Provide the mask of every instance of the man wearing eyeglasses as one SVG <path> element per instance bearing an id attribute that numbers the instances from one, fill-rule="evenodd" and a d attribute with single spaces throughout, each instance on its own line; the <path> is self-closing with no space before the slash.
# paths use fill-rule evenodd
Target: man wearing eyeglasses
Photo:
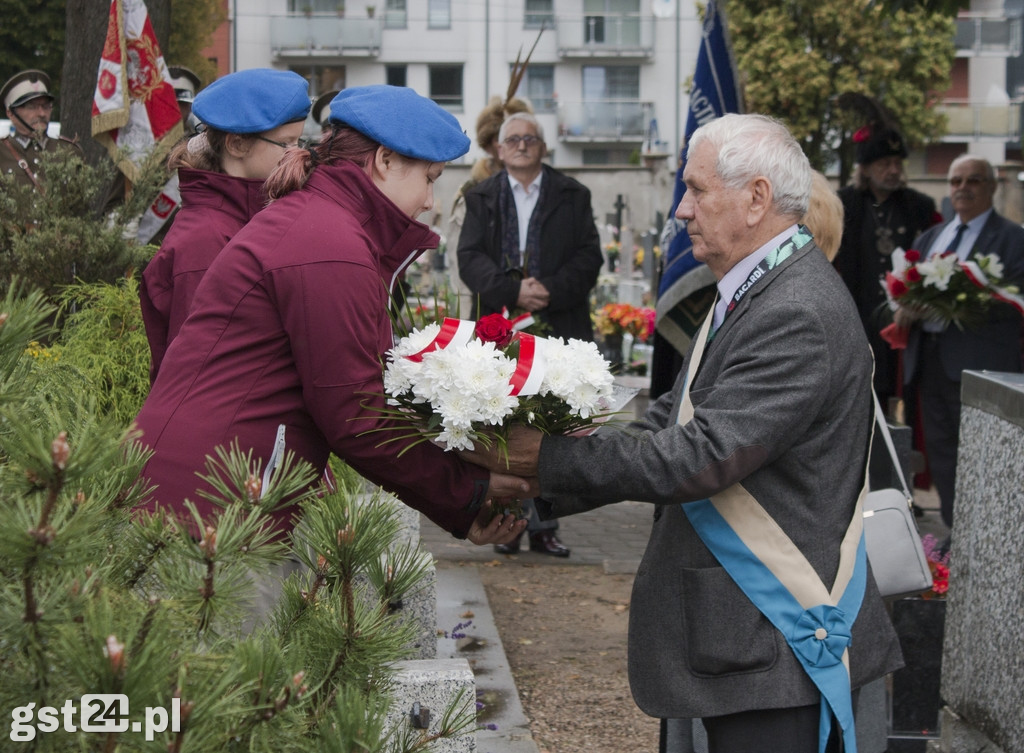
<path id="1" fill-rule="evenodd" d="M 593 215 L 590 191 L 579 182 L 542 163 L 546 151 L 543 130 L 536 117 L 525 111 L 507 116 L 498 133 L 498 155 L 505 169 L 465 192 L 466 214 L 457 250 L 460 275 L 474 297 L 474 316 L 520 310 L 530 312 L 551 336 L 593 341 L 593 328 L 590 316 L 589 295 L 597 280 L 602 263 L 599 238 Z M 571 551 L 556 538 L 557 521 L 541 522 L 527 502 L 523 507 L 530 515 L 529 534 L 531 550 L 554 556 L 568 557 Z M 495 548 L 502 553 L 512 554 L 519 551 L 518 541 Z"/>
<path id="2" fill-rule="evenodd" d="M 961 409 L 960 394 L 961 373 L 966 369 L 1020 373 L 1022 366 L 1021 339 L 1021 317 L 1011 306 L 994 301 L 984 321 L 976 326 L 956 326 L 921 320 L 920 315 L 903 307 L 895 312 L 896 324 L 911 327 L 904 359 L 904 382 L 919 389 L 925 445 L 931 478 L 940 497 L 941 515 L 946 525 L 952 528 L 957 453 Z M 930 257 L 949 252 L 964 262 L 977 254 L 997 254 L 1003 266 L 1002 281 L 1019 285 L 1024 281 L 1024 228 L 994 212 L 993 200 L 997 187 L 995 171 L 990 163 L 981 157 L 965 154 L 953 161 L 948 174 L 952 206 L 956 214 L 950 222 L 929 228 L 915 240 L 913 248 Z"/>
<path id="3" fill-rule="evenodd" d="M 11 175 L 18 185 L 30 186 L 37 190 L 41 189 L 41 158 L 43 153 L 49 153 L 68 148 L 78 150 L 77 144 L 66 138 L 50 138 L 47 133 L 54 104 L 54 96 L 49 92 L 50 78 L 42 71 L 29 69 L 12 76 L 0 89 L 0 98 L 13 128 L 13 133 L 0 138 L 0 174 Z"/>

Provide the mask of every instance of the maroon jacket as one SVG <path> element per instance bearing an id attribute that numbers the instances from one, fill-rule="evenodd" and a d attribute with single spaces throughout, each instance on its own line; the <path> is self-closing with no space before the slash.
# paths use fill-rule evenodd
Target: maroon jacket
<path id="1" fill-rule="evenodd" d="M 189 311 L 198 284 L 214 259 L 227 243 L 266 203 L 262 180 L 241 178 L 202 170 L 179 169 L 179 184 L 182 206 L 158 251 L 143 272 L 140 293 L 142 313 L 151 353 L 150 380 L 154 382 L 168 345 L 178 333 Z"/>
<path id="2" fill-rule="evenodd" d="M 486 492 L 488 473 L 429 443 L 419 443 L 397 458 L 402 442 L 379 447 L 390 433 L 363 434 L 388 423 L 361 402 L 383 407 L 382 360 L 393 341 L 388 309 L 388 289 L 397 274 L 424 249 L 438 246 L 439 239 L 428 227 L 404 215 L 358 166 L 349 163 L 317 167 L 304 187 L 281 198 L 253 218 L 218 255 L 196 291 L 191 313 L 169 348 L 152 390 L 136 421 L 154 454 L 142 473 L 157 485 L 155 500 L 179 510 L 184 497 L 192 499 L 204 516 L 214 508 L 195 493 L 206 456 L 235 440 L 267 465 L 279 423 L 286 425 L 286 447 L 323 471 L 331 450 L 369 480 L 379 484 L 447 530 L 464 537 Z M 278 515 L 279 528 L 288 528 L 291 509 Z"/>

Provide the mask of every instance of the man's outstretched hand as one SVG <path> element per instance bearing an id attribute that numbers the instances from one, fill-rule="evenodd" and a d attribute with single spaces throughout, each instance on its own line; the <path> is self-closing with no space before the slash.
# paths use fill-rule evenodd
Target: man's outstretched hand
<path id="1" fill-rule="evenodd" d="M 537 476 L 540 446 L 543 434 L 536 429 L 515 425 L 510 428 L 504 445 L 494 438 L 487 446 L 482 442 L 478 442 L 473 450 L 462 450 L 458 451 L 462 459 L 482 466 L 492 471 L 492 489 L 495 475 L 516 474 L 512 478 L 518 477 L 531 478 Z M 538 496 L 539 491 L 535 494 L 518 494 L 512 495 L 520 497 Z M 499 492 L 493 492 L 493 496 L 500 496 Z"/>

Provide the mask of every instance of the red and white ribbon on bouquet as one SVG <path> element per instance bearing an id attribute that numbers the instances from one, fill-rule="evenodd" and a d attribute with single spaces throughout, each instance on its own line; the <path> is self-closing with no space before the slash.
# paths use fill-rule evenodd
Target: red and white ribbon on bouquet
<path id="1" fill-rule="evenodd" d="M 503 307 L 501 312 L 502 316 L 510 321 L 513 332 L 520 332 L 536 323 L 536 321 L 531 313 L 528 312 L 513 318 L 511 317 L 507 307 Z"/>
<path id="2" fill-rule="evenodd" d="M 519 352 L 515 370 L 510 378 L 511 396 L 530 396 L 538 393 L 544 376 L 544 339 L 517 331 L 513 341 L 519 343 Z M 421 351 L 404 357 L 415 362 L 421 362 L 425 354 L 450 347 L 463 347 L 474 337 L 476 322 L 451 318 L 445 318 L 437 335 Z"/>
<path id="3" fill-rule="evenodd" d="M 976 285 L 981 288 L 990 290 L 993 298 L 1013 306 L 1018 312 L 1024 315 L 1024 298 L 1002 287 L 992 284 L 988 277 L 975 261 L 963 261 L 959 263 L 968 278 Z"/>
<path id="4" fill-rule="evenodd" d="M 510 379 L 512 387 L 511 396 L 525 396 L 538 394 L 543 379 L 545 370 L 544 347 L 544 340 L 525 333 L 517 333 L 514 340 L 519 342 L 519 354 L 515 371 Z"/>
<path id="5" fill-rule="evenodd" d="M 452 345 L 459 347 L 466 345 L 474 336 L 475 328 L 475 322 L 453 318 L 445 318 L 442 323 L 440 331 L 430 343 L 418 352 L 405 357 L 415 362 L 421 362 L 425 354 L 437 350 L 444 349 Z"/>

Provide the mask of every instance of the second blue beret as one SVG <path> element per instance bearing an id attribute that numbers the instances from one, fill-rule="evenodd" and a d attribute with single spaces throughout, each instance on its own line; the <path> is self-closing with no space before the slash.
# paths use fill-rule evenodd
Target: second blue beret
<path id="1" fill-rule="evenodd" d="M 433 162 L 446 162 L 457 158 L 469 151 L 470 140 L 455 117 L 430 99 L 420 95 L 410 88 L 386 85 L 370 85 L 342 90 L 330 103 L 330 122 L 346 124 L 399 154 Z"/>
<path id="2" fill-rule="evenodd" d="M 311 104 L 308 93 L 308 81 L 295 72 L 258 68 L 239 71 L 218 79 L 197 94 L 193 102 L 192 111 L 200 121 L 212 128 L 229 133 L 259 133 L 274 129 L 284 124 L 305 119 L 310 109 Z"/>

